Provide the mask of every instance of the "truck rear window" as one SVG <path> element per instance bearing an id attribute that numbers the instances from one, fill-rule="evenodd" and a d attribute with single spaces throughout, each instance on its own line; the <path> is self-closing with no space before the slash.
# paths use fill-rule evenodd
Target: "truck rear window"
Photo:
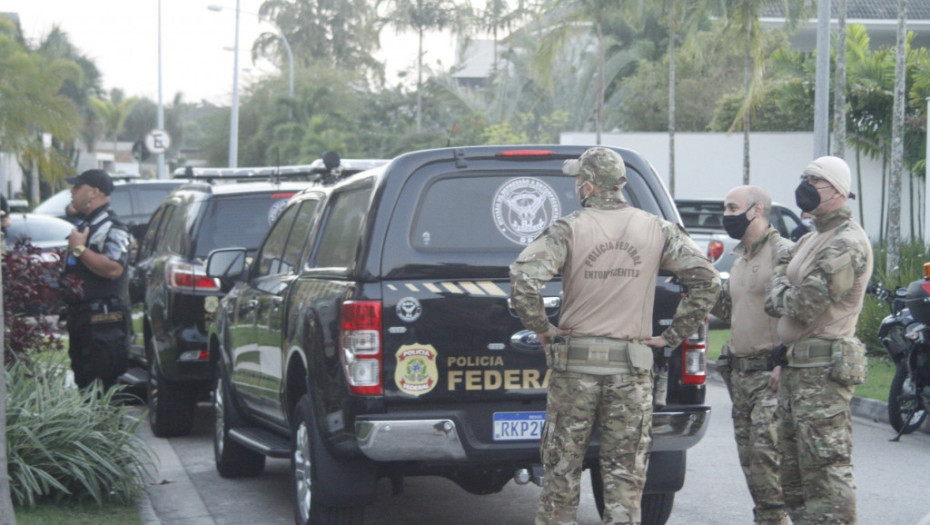
<path id="1" fill-rule="evenodd" d="M 409 177 L 394 208 L 382 256 L 382 275 L 398 278 L 437 277 L 460 278 L 486 276 L 506 276 L 510 265 L 519 253 L 557 219 L 578 209 L 579 205 L 575 196 L 575 178 L 561 175 L 561 159 L 550 163 L 546 168 L 514 168 L 514 162 L 504 168 L 464 171 L 428 166 Z M 628 183 L 622 193 L 632 205 L 655 214 L 663 214 L 658 200 L 665 197 L 649 186 L 640 174 L 628 166 Z"/>
<path id="2" fill-rule="evenodd" d="M 410 230 L 410 244 L 419 251 L 509 251 L 518 252 L 537 237 L 555 220 L 578 209 L 579 205 L 575 193 L 574 178 L 559 175 L 539 174 L 513 174 L 505 175 L 437 178 L 423 190 Z M 624 196 L 635 205 L 644 199 L 632 199 L 628 186 L 624 188 Z M 656 213 L 658 208 L 654 204 L 649 211 Z"/>

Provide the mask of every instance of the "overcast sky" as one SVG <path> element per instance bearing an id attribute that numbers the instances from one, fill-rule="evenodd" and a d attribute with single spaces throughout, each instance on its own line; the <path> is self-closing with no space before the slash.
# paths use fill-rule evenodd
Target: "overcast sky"
<path id="1" fill-rule="evenodd" d="M 38 42 L 56 24 L 69 35 L 72 44 L 93 60 L 103 75 L 103 87 L 107 90 L 115 87 L 123 89 L 128 96 L 145 96 L 157 102 L 158 90 L 158 0 L 0 0 L 0 12 L 17 12 L 25 36 L 31 42 Z M 223 49 L 234 45 L 236 0 L 161 0 L 162 52 L 162 95 L 165 104 L 169 104 L 177 92 L 183 92 L 185 101 L 194 102 L 205 99 L 216 104 L 229 104 L 232 90 L 233 52 Z M 253 64 L 250 57 L 251 44 L 260 33 L 275 30 L 270 24 L 258 21 L 256 14 L 263 0 L 240 0 L 240 69 L 251 69 L 240 73 L 240 88 L 246 84 L 251 76 L 275 73 L 276 65 L 266 61 Z M 382 37 L 382 47 L 388 47 L 388 82 L 394 85 L 399 71 L 415 65 L 416 41 L 412 33 L 399 36 L 386 33 Z M 441 59 L 448 68 L 454 55 L 451 36 L 432 36 L 427 48 L 429 64 Z M 209 4 L 226 7 L 221 13 L 208 10 Z"/>

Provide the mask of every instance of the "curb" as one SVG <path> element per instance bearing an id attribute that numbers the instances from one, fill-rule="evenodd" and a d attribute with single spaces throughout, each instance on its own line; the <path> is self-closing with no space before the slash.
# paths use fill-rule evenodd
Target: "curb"
<path id="1" fill-rule="evenodd" d="M 148 424 L 142 423 L 136 433 L 148 445 L 156 459 L 157 470 L 153 474 L 153 479 L 146 488 L 145 493 L 138 503 L 141 518 L 144 525 L 206 525 L 215 523 L 187 471 L 174 450 L 169 439 L 154 437 Z"/>
<path id="2" fill-rule="evenodd" d="M 895 431 L 891 428 L 888 413 L 888 407 L 886 402 L 854 395 L 851 400 L 850 407 L 851 415 L 873 422 L 887 424 L 890 431 Z M 716 361 L 707 361 L 707 379 L 722 385 L 724 381 L 716 369 Z M 923 433 L 930 434 L 930 417 L 921 426 L 918 430 Z"/>

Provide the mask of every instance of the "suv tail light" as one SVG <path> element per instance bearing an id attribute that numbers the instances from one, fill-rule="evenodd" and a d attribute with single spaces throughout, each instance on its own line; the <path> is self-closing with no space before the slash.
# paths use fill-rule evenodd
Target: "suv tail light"
<path id="1" fill-rule="evenodd" d="M 173 290 L 207 292 L 221 292 L 221 286 L 219 279 L 206 275 L 205 269 L 202 265 L 183 262 L 169 262 L 166 266 L 166 281 L 169 288 Z"/>
<path id="2" fill-rule="evenodd" d="M 715 262 L 723 255 L 724 247 L 723 243 L 716 241 L 711 241 L 708 245 L 707 251 L 707 255 L 711 262 Z"/>
<path id="3" fill-rule="evenodd" d="M 705 319 L 698 331 L 686 340 L 682 342 L 682 347 L 681 356 L 682 384 L 689 385 L 699 385 L 705 383 L 706 375 L 706 345 L 707 323 Z"/>
<path id="4" fill-rule="evenodd" d="M 381 378 L 382 364 L 381 320 L 382 308 L 381 302 L 371 301 L 344 301 L 341 310 L 340 348 L 340 358 L 351 393 L 359 395 L 380 395 L 383 391 Z"/>

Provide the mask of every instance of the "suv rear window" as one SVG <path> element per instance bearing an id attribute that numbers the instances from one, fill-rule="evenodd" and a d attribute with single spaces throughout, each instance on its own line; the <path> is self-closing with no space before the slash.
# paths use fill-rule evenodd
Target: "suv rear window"
<path id="1" fill-rule="evenodd" d="M 229 247 L 243 247 L 253 252 L 258 248 L 274 220 L 283 208 L 287 201 L 296 192 L 275 192 L 258 194 L 215 197 L 210 200 L 201 218 L 198 232 L 193 250 L 193 256 L 205 259 L 213 249 Z"/>
<path id="2" fill-rule="evenodd" d="M 722 218 L 724 210 L 721 202 L 709 202 L 675 201 L 685 229 L 686 228 L 716 228 L 723 229 Z"/>

